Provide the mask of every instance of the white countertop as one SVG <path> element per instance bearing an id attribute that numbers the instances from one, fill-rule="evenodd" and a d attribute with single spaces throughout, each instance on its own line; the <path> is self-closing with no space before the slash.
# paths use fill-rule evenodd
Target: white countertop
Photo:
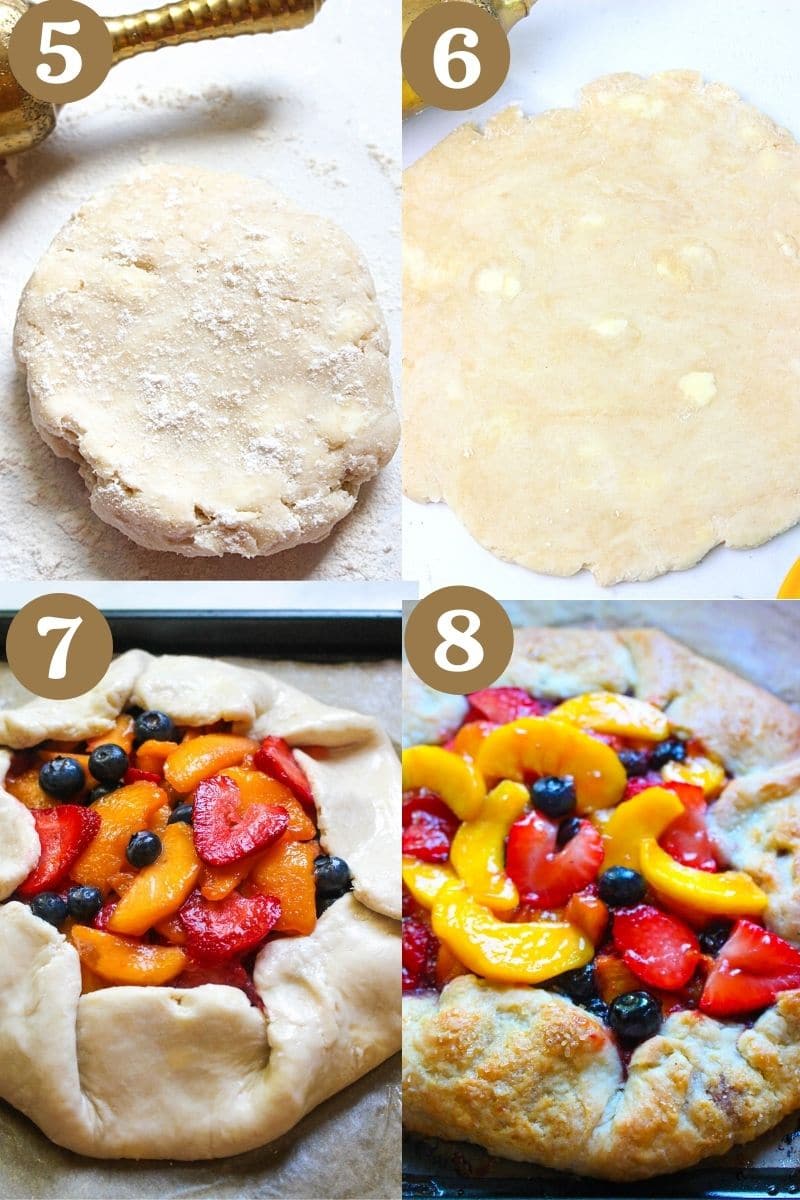
<path id="1" fill-rule="evenodd" d="M 468 114 L 428 110 L 404 124 L 404 158 L 409 165 L 467 119 L 480 124 L 493 113 L 518 102 L 528 114 L 575 104 L 580 87 L 601 75 L 624 71 L 647 74 L 666 69 L 691 68 L 733 87 L 749 101 L 800 136 L 800 91 L 797 62 L 800 39 L 800 4 L 795 0 L 539 0 L 528 17 L 511 30 L 512 66 L 504 87 L 490 102 Z M 800 554 L 800 525 L 751 552 L 718 547 L 691 570 L 669 574 L 649 582 L 600 588 L 586 571 L 568 579 L 540 575 L 501 561 L 480 547 L 445 505 L 423 505 L 404 500 L 404 576 L 421 581 L 421 591 L 456 583 L 478 586 L 506 598 L 552 598 L 773 597 L 789 567 Z"/>

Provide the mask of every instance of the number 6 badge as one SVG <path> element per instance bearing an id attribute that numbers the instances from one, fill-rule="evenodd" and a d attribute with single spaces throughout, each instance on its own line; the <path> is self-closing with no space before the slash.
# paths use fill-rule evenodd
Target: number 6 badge
<path id="1" fill-rule="evenodd" d="M 510 66 L 510 49 L 507 35 L 499 20 L 486 8 L 469 0 L 447 0 L 429 7 L 413 20 L 406 33 L 402 47 L 402 63 L 405 80 L 422 104 L 450 110 L 465 110 L 478 106 L 492 97 L 505 81 Z"/>
<path id="2" fill-rule="evenodd" d="M 109 667 L 113 654 L 113 639 L 107 620 L 97 608 L 81 597 L 60 592 L 39 597 L 25 605 L 12 620 L 6 639 L 6 653 L 10 669 L 18 681 L 34 695 L 53 700 L 71 699 L 90 690 L 99 682 Z"/>

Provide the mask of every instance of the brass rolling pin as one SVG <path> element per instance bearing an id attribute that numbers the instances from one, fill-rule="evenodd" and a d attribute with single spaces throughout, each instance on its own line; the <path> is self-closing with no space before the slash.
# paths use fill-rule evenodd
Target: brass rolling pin
<path id="1" fill-rule="evenodd" d="M 519 21 L 529 14 L 536 0 L 469 0 L 473 3 L 487 10 L 500 21 L 506 33 Z M 403 0 L 403 37 L 413 21 L 423 12 L 445 0 Z M 422 100 L 404 78 L 403 83 L 402 104 L 404 117 L 420 111 L 424 106 Z"/>
<path id="2" fill-rule="evenodd" d="M 156 9 L 146 10 L 128 16 L 104 18 L 112 38 L 113 52 L 112 65 L 137 54 L 186 43 L 245 34 L 268 33 L 302 28 L 310 23 L 320 11 L 324 0 L 179 0 Z M 35 99 L 22 89 L 11 72 L 8 60 L 8 42 L 16 22 L 29 7 L 27 0 L 0 0 L 0 159 L 38 145 L 56 126 L 56 110 L 53 104 Z"/>

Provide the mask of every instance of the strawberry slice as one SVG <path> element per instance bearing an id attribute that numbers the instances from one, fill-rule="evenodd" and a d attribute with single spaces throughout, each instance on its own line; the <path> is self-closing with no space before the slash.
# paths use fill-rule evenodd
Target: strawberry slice
<path id="1" fill-rule="evenodd" d="M 32 897 L 42 892 L 56 890 L 66 879 L 72 865 L 100 829 L 101 819 L 97 811 L 77 805 L 60 805 L 52 808 L 35 810 L 31 812 L 40 842 L 40 855 L 38 863 L 17 889 L 19 896 Z"/>
<path id="2" fill-rule="evenodd" d="M 254 1006 L 263 1009 L 263 1001 L 256 990 L 248 973 L 239 961 L 234 959 L 221 963 L 216 963 L 197 961 L 190 958 L 179 976 L 171 982 L 170 987 L 189 989 L 210 984 L 229 986 L 243 991 Z"/>
<path id="3" fill-rule="evenodd" d="M 288 811 L 281 806 L 254 804 L 242 811 L 240 801 L 240 790 L 235 781 L 226 775 L 219 775 L 203 781 L 196 787 L 193 814 L 194 839 L 198 854 L 203 861 L 214 866 L 225 866 L 237 862 L 270 845 L 283 835 L 289 823 Z"/>
<path id="4" fill-rule="evenodd" d="M 125 771 L 124 782 L 126 786 L 136 782 L 145 781 L 155 783 L 161 785 L 163 780 L 163 776 L 152 772 L 144 771 L 138 768 L 130 767 Z"/>
<path id="5" fill-rule="evenodd" d="M 403 801 L 403 827 L 402 846 L 403 854 L 411 855 L 427 862 L 444 862 L 448 860 L 451 843 L 459 824 L 458 819 L 437 795 L 425 790 L 406 792 Z"/>
<path id="6" fill-rule="evenodd" d="M 188 951 L 195 960 L 208 963 L 219 963 L 241 955 L 257 946 L 267 936 L 279 919 L 281 911 L 280 902 L 274 897 L 259 894 L 248 898 L 235 891 L 221 901 L 206 901 L 198 891 L 194 891 L 179 911 L 179 919 L 186 932 Z"/>
<path id="7" fill-rule="evenodd" d="M 698 940 L 691 929 L 675 917 L 664 913 L 652 906 L 643 904 L 632 908 L 619 910 L 614 914 L 613 929 L 613 941 L 625 964 L 637 977 L 650 986 L 668 991 L 676 991 L 685 986 L 692 977 L 701 957 Z"/>
<path id="8" fill-rule="evenodd" d="M 560 852 L 555 845 L 559 825 L 533 810 L 517 820 L 511 828 L 508 839 L 506 857 L 506 871 L 518 888 L 523 902 L 532 907 L 541 908 L 557 907 L 566 903 L 572 894 L 583 889 L 597 877 L 604 855 L 603 843 L 600 834 L 588 820 L 582 820 L 578 831 Z"/>
<path id="9" fill-rule="evenodd" d="M 658 786 L 662 787 L 666 786 L 660 776 L 657 772 L 648 772 L 643 776 L 638 776 L 628 779 L 625 791 L 622 798 L 623 801 L 630 799 L 647 789 Z"/>
<path id="10" fill-rule="evenodd" d="M 775 934 L 746 919 L 739 919 L 729 938 L 720 951 L 708 976 L 699 1004 L 701 1011 L 716 1018 L 747 1014 L 772 1004 L 781 992 L 800 988 L 800 950 Z"/>
<path id="11" fill-rule="evenodd" d="M 429 926 L 422 921 L 412 917 L 404 919 L 402 923 L 403 992 L 435 987 L 438 941 Z"/>
<path id="12" fill-rule="evenodd" d="M 684 812 L 672 822 L 659 841 L 662 848 L 683 865 L 709 872 L 717 871 L 719 865 L 715 856 L 713 843 L 706 824 L 707 806 L 702 788 L 676 782 L 660 784 L 676 793 L 684 806 Z"/>
<path id="13" fill-rule="evenodd" d="M 466 696 L 472 710 L 466 720 L 483 719 L 499 724 L 504 724 L 520 718 L 542 715 L 553 706 L 535 699 L 523 689 L 514 687 L 495 687 L 476 692 Z"/>
<path id="14" fill-rule="evenodd" d="M 261 745 L 254 758 L 254 765 L 260 770 L 287 786 L 300 802 L 313 809 L 315 802 L 307 776 L 296 760 L 292 750 L 284 739 L 272 736 L 263 738 Z"/>

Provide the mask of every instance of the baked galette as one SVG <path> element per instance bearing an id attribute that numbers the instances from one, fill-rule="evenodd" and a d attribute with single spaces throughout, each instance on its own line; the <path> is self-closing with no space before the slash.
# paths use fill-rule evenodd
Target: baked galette
<path id="1" fill-rule="evenodd" d="M 290 1128 L 315 1105 L 370 1070 L 399 1048 L 399 763 L 385 734 L 372 719 L 326 706 L 263 672 L 202 658 L 160 657 L 134 651 L 117 658 L 97 688 L 74 701 L 56 702 L 26 697 L 0 713 L 0 1015 L 0 1093 L 61 1146 L 92 1156 L 197 1159 L 238 1153 L 262 1145 Z"/>
<path id="2" fill-rule="evenodd" d="M 800 715 L 779 700 L 655 631 L 533 628 L 517 633 L 513 660 L 497 686 L 436 710 L 435 696 L 411 680 L 411 728 L 438 730 L 440 741 L 410 745 L 404 752 L 403 1120 L 412 1131 L 474 1142 L 501 1156 L 610 1179 L 631 1180 L 684 1168 L 765 1132 L 800 1104 Z"/>

